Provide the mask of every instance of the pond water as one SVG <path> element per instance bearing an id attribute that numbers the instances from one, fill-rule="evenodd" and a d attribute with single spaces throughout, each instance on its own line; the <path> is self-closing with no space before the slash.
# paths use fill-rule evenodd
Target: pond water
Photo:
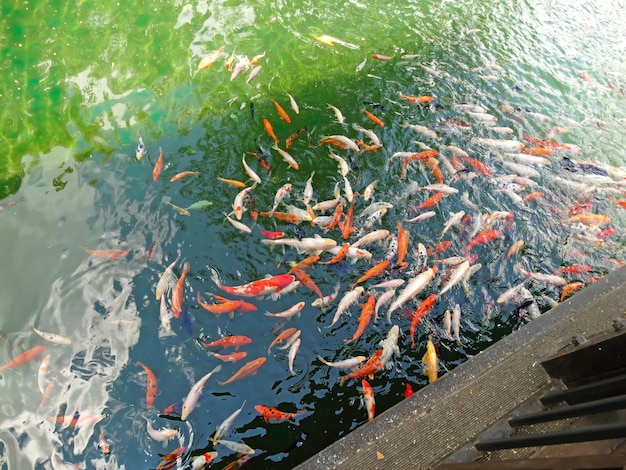
<path id="1" fill-rule="evenodd" d="M 146 468 L 188 466 L 198 455 L 215 450 L 217 469 L 237 460 L 237 452 L 209 441 L 218 426 L 242 406 L 223 438 L 255 449 L 245 468 L 291 468 L 368 420 L 360 378 L 341 384 L 339 371 L 320 362 L 372 355 L 394 324 L 400 328 L 399 353 L 371 379 L 378 414 L 402 400 L 406 384 L 417 390 L 429 382 L 422 361 L 429 338 L 434 344 L 441 376 L 587 283 L 594 282 L 626 261 L 625 249 L 626 9 L 622 2 L 540 1 L 481 2 L 477 0 L 385 2 L 249 2 L 197 1 L 55 2 L 3 2 L 1 9 L 0 144 L 0 365 L 19 357 L 18 364 L 0 371 L 0 468 Z M 341 246 L 375 230 L 389 230 L 389 236 L 366 247 L 372 259 L 313 266 L 305 270 L 325 296 L 339 284 L 338 299 L 324 308 L 311 306 L 318 295 L 304 285 L 279 297 L 242 298 L 216 286 L 214 271 L 226 287 L 284 274 L 306 255 L 289 246 L 268 247 L 260 230 L 285 232 L 286 239 L 328 237 Z M 388 257 L 391 268 L 364 282 L 361 303 L 384 292 L 370 287 L 389 278 L 409 281 L 435 265 L 439 271 L 423 290 L 387 316 L 388 303 L 352 343 L 363 307 L 353 305 L 330 327 L 339 301 L 366 271 Z M 292 184 L 284 202 L 304 211 L 303 194 L 311 177 L 311 205 L 333 199 L 336 186 L 346 215 L 353 190 L 355 232 L 344 239 L 341 228 L 323 229 L 323 218 L 335 210 L 315 211 L 315 224 L 305 210 L 296 224 L 254 214 L 271 210 L 280 187 Z M 176 260 L 172 285 L 189 263 L 182 293 L 186 315 L 171 319 L 171 332 L 162 327 L 155 291 L 163 272 Z M 252 232 L 241 231 L 226 220 L 241 189 L 217 177 L 254 185 L 242 164 L 243 156 L 262 181 L 249 190 L 241 220 Z M 222 362 L 211 353 L 232 354 L 236 350 L 202 345 L 229 335 L 244 335 L 252 340 L 238 350 L 248 354 L 237 362 Z M 252 303 L 257 311 L 215 316 L 198 303 L 219 304 L 213 294 Z M 196 409 L 182 422 L 179 409 L 193 384 L 219 364 L 223 366 L 206 383 Z M 287 350 L 267 346 L 286 328 L 301 330 L 292 373 Z M 357 151 L 322 142 L 329 136 L 344 136 L 371 146 L 374 139 L 352 125 L 373 131 L 382 146 Z M 301 130 L 288 150 L 300 167 L 295 171 L 276 150 L 263 120 L 269 121 L 283 151 L 288 137 Z M 440 261 L 464 255 L 479 270 L 447 290 L 461 267 Z M 178 429 L 177 437 L 164 445 L 147 435 L 146 418 L 156 427 Z M 266 422 L 254 406 L 265 405 L 298 415 L 288 420 Z M 266 358 L 256 374 L 220 386 L 248 361 Z M 410 330 L 415 310 L 433 293 L 438 298 L 416 327 L 413 348 Z M 459 341 L 446 335 L 446 313 L 460 305 Z M 404 268 L 390 249 L 402 229 L 409 239 Z M 154 373 L 158 390 L 151 407 L 145 398 L 148 376 L 140 362 Z M 391 204 L 376 222 L 361 214 L 372 202 Z M 303 301 L 302 311 L 285 322 L 263 313 L 283 311 Z M 32 328 L 69 338 L 70 344 L 47 341 Z M 522 145 L 539 159 L 518 167 Z M 499 302 L 503 293 L 524 281 L 525 291 Z M 224 46 L 213 64 L 199 70 L 200 61 Z M 161 463 L 162 457 L 183 446 L 182 457 Z M 434 206 L 412 210 L 437 194 L 444 194 Z M 330 151 L 344 159 L 347 183 Z M 429 251 L 426 266 L 420 265 L 419 244 Z M 373 199 L 365 200 L 364 190 L 376 180 Z M 171 178 L 185 170 L 198 173 L 173 182 Z M 407 221 L 429 210 L 435 215 L 417 222 Z M 152 178 L 161 150 L 163 173 Z M 446 185 L 437 192 L 420 188 L 441 182 Z M 292 122 L 282 119 L 272 100 L 281 106 Z M 268 171 L 253 153 L 267 157 Z M 140 137 L 146 150 L 136 159 Z M 334 254 L 322 252 L 319 261 L 329 261 Z M 42 360 L 49 355 L 47 373 L 41 371 Z M 417 152 L 436 151 L 420 161 Z M 462 104 L 480 105 L 478 114 Z M 455 213 L 459 219 L 442 232 Z M 279 202 L 276 213 L 290 210 Z"/>

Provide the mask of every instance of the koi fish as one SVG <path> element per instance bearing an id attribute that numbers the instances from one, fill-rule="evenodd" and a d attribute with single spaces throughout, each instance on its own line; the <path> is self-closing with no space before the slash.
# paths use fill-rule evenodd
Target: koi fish
<path id="1" fill-rule="evenodd" d="M 364 379 L 362 379 L 362 383 L 364 400 L 368 416 L 368 421 L 373 421 L 375 412 L 375 404 L 374 393 L 372 388 L 368 382 Z"/>
<path id="2" fill-rule="evenodd" d="M 138 146 L 136 150 L 136 158 L 139 162 L 142 159 L 146 152 L 146 148 L 143 140 L 141 136 L 139 136 L 138 141 Z"/>
<path id="3" fill-rule="evenodd" d="M 56 334 L 44 332 L 39 330 L 33 326 L 34 332 L 47 341 L 54 343 L 54 344 L 67 345 L 72 343 L 71 339 Z"/>
<path id="4" fill-rule="evenodd" d="M 428 199 L 424 202 L 422 204 L 409 207 L 407 210 L 411 211 L 416 210 L 427 208 L 437 205 L 440 201 L 443 198 L 444 194 L 443 192 L 436 192 L 432 197 Z"/>
<path id="5" fill-rule="evenodd" d="M 288 339 L 289 338 L 297 332 L 297 328 L 288 328 L 279 333 L 278 335 L 270 344 L 268 348 L 267 353 L 269 355 L 272 347 L 277 344 Z"/>
<path id="6" fill-rule="evenodd" d="M 519 240 L 513 245 L 511 247 L 507 253 L 506 257 L 507 261 L 509 259 L 518 252 L 523 247 L 525 243 L 523 240 Z"/>
<path id="7" fill-rule="evenodd" d="M 336 107 L 330 104 L 328 104 L 328 107 L 333 110 L 334 114 L 335 112 L 336 122 L 341 124 L 344 123 L 345 119 L 343 115 L 340 110 Z"/>
<path id="8" fill-rule="evenodd" d="M 216 429 L 216 431 L 213 437 L 209 439 L 211 442 L 215 443 L 223 438 L 228 432 L 237 416 L 239 415 L 245 405 L 246 401 L 245 399 L 243 403 L 239 409 L 234 412 L 219 425 Z"/>
<path id="9" fill-rule="evenodd" d="M 352 304 L 356 303 L 362 294 L 364 290 L 362 286 L 359 286 L 345 294 L 341 301 L 340 301 L 336 312 L 331 323 L 327 328 L 332 327 L 339 319 L 344 311 L 346 311 Z"/>
<path id="10" fill-rule="evenodd" d="M 235 381 L 243 378 L 249 375 L 254 375 L 258 370 L 267 360 L 265 357 L 260 357 L 247 363 L 242 367 L 232 376 L 227 380 L 223 382 L 217 382 L 222 386 L 229 384 Z"/>
<path id="11" fill-rule="evenodd" d="M 197 402 L 201 396 L 203 388 L 207 381 L 213 374 L 219 372 L 223 366 L 218 365 L 211 371 L 205 375 L 192 386 L 188 394 L 184 400 L 183 403 L 181 415 L 181 420 L 186 421 L 186 420 L 190 413 L 195 407 Z"/>
<path id="12" fill-rule="evenodd" d="M 585 274 L 592 270 L 591 266 L 587 264 L 572 264 L 574 265 L 560 267 L 553 272 L 553 274 L 558 275 L 570 275 L 575 274 L 580 275 Z"/>
<path id="13" fill-rule="evenodd" d="M 224 337 L 209 343 L 203 343 L 204 348 L 215 347 L 221 347 L 225 348 L 230 347 L 235 347 L 235 350 L 238 351 L 239 347 L 246 344 L 250 344 L 252 341 L 252 339 L 246 336 L 240 335 L 230 336 Z"/>
<path id="14" fill-rule="evenodd" d="M 38 411 L 42 409 L 45 405 L 46 404 L 48 399 L 51 397 L 53 388 L 54 388 L 55 382 L 54 380 L 50 380 L 44 390 L 42 398 L 38 407 Z"/>
<path id="15" fill-rule="evenodd" d="M 169 201 L 165 201 L 165 203 L 169 205 L 178 212 L 178 213 L 182 215 L 189 216 L 191 215 L 190 212 L 185 209 L 174 204 Z"/>
<path id="16" fill-rule="evenodd" d="M 573 282 L 563 286 L 562 292 L 560 297 L 560 301 L 563 302 L 563 300 L 577 290 L 585 286 L 583 282 Z"/>
<path id="17" fill-rule="evenodd" d="M 198 176 L 199 172 L 195 171 L 184 171 L 177 174 L 170 179 L 171 182 L 175 182 L 183 179 L 190 176 Z"/>
<path id="18" fill-rule="evenodd" d="M 598 225 L 596 226 L 606 225 L 611 223 L 611 219 L 607 216 L 601 214 L 587 213 L 582 213 L 570 217 L 565 221 L 568 223 L 582 223 L 586 225 Z"/>
<path id="19" fill-rule="evenodd" d="M 328 251 L 337 245 L 336 241 L 330 238 L 314 237 L 307 238 L 303 238 L 300 240 L 291 238 L 275 239 L 277 240 L 263 239 L 260 243 L 271 246 L 289 246 L 296 249 L 300 253 L 306 253 L 315 255 L 319 255 L 323 251 Z"/>
<path id="20" fill-rule="evenodd" d="M 286 233 L 281 231 L 266 231 L 262 229 L 260 229 L 260 234 L 264 237 L 269 239 L 274 240 L 282 238 L 286 235 Z"/>
<path id="21" fill-rule="evenodd" d="M 44 394 L 46 387 L 46 377 L 49 370 L 49 363 L 51 358 L 51 354 L 47 354 L 42 361 L 39 368 L 37 377 L 38 387 L 41 393 Z"/>
<path id="22" fill-rule="evenodd" d="M 233 219 L 227 214 L 223 213 L 226 218 L 231 224 L 232 226 L 245 233 L 252 233 L 252 229 L 243 223 Z M 254 216 L 254 212 L 253 211 L 249 212 Z"/>
<path id="23" fill-rule="evenodd" d="M 192 210 L 199 210 L 213 205 L 213 202 L 206 200 L 201 200 L 191 204 L 191 205 L 186 208 L 187 211 Z"/>
<path id="24" fill-rule="evenodd" d="M 300 283 L 308 288 L 317 295 L 321 300 L 324 297 L 319 288 L 312 279 L 307 273 L 300 269 L 292 269 L 293 274 L 294 274 Z"/>
<path id="25" fill-rule="evenodd" d="M 320 262 L 319 264 L 323 265 L 327 265 L 334 264 L 340 261 L 345 258 L 349 248 L 350 248 L 350 244 L 348 243 L 343 243 L 340 249 L 334 257 L 329 260 L 325 262 Z"/>
<path id="26" fill-rule="evenodd" d="M 370 120 L 376 124 L 382 127 L 384 127 L 384 122 L 379 118 L 372 113 L 365 109 L 363 111 Z"/>
<path id="27" fill-rule="evenodd" d="M 290 100 L 290 104 L 292 108 L 296 114 L 299 114 L 299 108 L 297 103 L 293 96 L 288 93 L 287 92 L 287 96 L 288 96 Z"/>
<path id="28" fill-rule="evenodd" d="M 178 459 L 183 455 L 186 447 L 182 446 L 169 453 L 163 456 L 161 461 L 155 470 L 170 470 L 175 467 Z"/>
<path id="29" fill-rule="evenodd" d="M 307 130 L 307 126 L 298 130 L 293 133 L 286 139 L 285 148 L 288 149 L 292 146 L 295 141 L 301 134 Z"/>
<path id="30" fill-rule="evenodd" d="M 357 329 L 353 336 L 350 340 L 343 340 L 347 343 L 350 343 L 358 339 L 363 333 L 365 329 L 369 323 L 374 312 L 375 301 L 375 297 L 371 294 L 368 299 L 362 308 L 361 314 L 359 320 Z"/>
<path id="31" fill-rule="evenodd" d="M 260 212 L 261 217 L 272 217 L 279 220 L 290 223 L 298 223 L 302 221 L 301 217 L 297 214 L 288 213 L 282 212 L 276 212 L 272 213 L 268 211 L 266 212 Z"/>
<path id="32" fill-rule="evenodd" d="M 159 150 L 159 156 L 153 170 L 153 181 L 156 181 L 159 177 L 161 173 L 163 166 L 163 152 L 161 147 Z"/>
<path id="33" fill-rule="evenodd" d="M 101 431 L 98 442 L 98 447 L 102 452 L 105 456 L 106 455 L 110 454 L 110 446 L 107 441 L 105 437 L 104 431 Z"/>
<path id="34" fill-rule="evenodd" d="M 330 295 L 317 299 L 310 304 L 314 307 L 324 307 L 328 305 L 334 301 L 337 297 L 339 292 L 340 285 L 341 284 L 337 283 L 334 288 L 334 291 Z"/>
<path id="35" fill-rule="evenodd" d="M 211 52 L 200 61 L 197 69 L 200 70 L 210 67 L 217 59 L 224 49 L 223 45 L 218 48 L 218 49 Z"/>
<path id="36" fill-rule="evenodd" d="M 262 66 L 256 66 L 251 70 L 249 75 L 247 79 L 246 80 L 246 84 L 249 84 L 260 72 L 262 68 Z"/>
<path id="37" fill-rule="evenodd" d="M 211 452 L 206 452 L 200 455 L 193 458 L 190 464 L 190 470 L 201 470 L 207 468 L 207 465 L 211 464 L 218 455 L 217 451 L 209 451 Z"/>
<path id="38" fill-rule="evenodd" d="M 410 384 L 408 383 L 405 384 L 404 397 L 405 399 L 408 398 L 414 394 L 414 392 Z"/>
<path id="39" fill-rule="evenodd" d="M 301 301 L 296 304 L 288 309 L 278 313 L 274 313 L 266 312 L 265 315 L 270 316 L 284 318 L 289 318 L 298 314 L 299 314 L 305 305 L 305 301 Z"/>
<path id="40" fill-rule="evenodd" d="M 181 313 L 183 299 L 184 285 L 185 279 L 190 268 L 188 263 L 184 264 L 183 271 L 174 288 L 172 295 L 171 304 L 172 308 L 172 312 L 175 318 L 179 318 Z"/>
<path id="41" fill-rule="evenodd" d="M 354 288 L 356 285 L 366 281 L 375 277 L 383 273 L 390 265 L 390 260 L 383 260 L 372 267 L 366 271 L 366 273 L 362 276 L 354 283 L 350 285 L 350 288 Z"/>
<path id="42" fill-rule="evenodd" d="M 100 258 L 117 259 L 129 256 L 129 252 L 124 250 L 91 250 L 79 245 L 85 252 L 89 254 Z"/>
<path id="43" fill-rule="evenodd" d="M 428 377 L 430 383 L 436 381 L 438 376 L 438 361 L 434 345 L 430 339 L 427 342 L 427 349 L 425 354 L 422 359 L 424 366 L 424 372 Z"/>
<path id="44" fill-rule="evenodd" d="M 412 103 L 421 105 L 424 104 L 429 104 L 433 102 L 434 102 L 435 98 L 431 96 L 419 96 L 405 95 L 401 94 L 400 97 L 403 100 Z"/>
<path id="45" fill-rule="evenodd" d="M 257 310 L 255 305 L 239 300 L 229 300 L 214 294 L 211 294 L 219 300 L 220 304 L 210 304 L 204 303 L 201 299 L 199 291 L 197 295 L 198 304 L 206 310 L 216 315 L 229 314 L 230 318 L 233 318 L 235 310 L 240 310 L 244 312 Z"/>
<path id="46" fill-rule="evenodd" d="M 368 360 L 365 364 L 355 371 L 349 374 L 344 375 L 339 377 L 342 386 L 347 380 L 352 379 L 356 379 L 366 377 L 373 378 L 374 374 L 382 369 L 383 365 L 380 359 L 383 352 L 383 349 L 377 349 Z"/>
<path id="47" fill-rule="evenodd" d="M 276 145 L 278 145 L 279 141 L 274 132 L 271 124 L 268 120 L 264 118 L 263 122 L 265 130 L 269 136 L 273 139 Z"/>
<path id="48" fill-rule="evenodd" d="M 284 150 L 280 149 L 276 143 L 272 148 L 276 150 L 281 156 L 285 162 L 287 162 L 290 166 L 296 170 L 299 170 L 299 165 L 295 159 L 287 152 Z"/>
<path id="49" fill-rule="evenodd" d="M 387 317 L 388 321 L 391 321 L 391 313 L 397 309 L 407 301 L 413 298 L 423 290 L 434 278 L 437 272 L 438 268 L 433 266 L 420 274 L 408 282 L 407 286 L 399 293 L 397 298 L 391 304 L 387 312 Z"/>
<path id="50" fill-rule="evenodd" d="M 295 413 L 284 412 L 279 410 L 275 408 L 263 405 L 255 405 L 255 410 L 262 416 L 266 423 L 269 423 L 270 419 L 277 421 L 292 420 L 304 413 L 305 410 Z"/>
<path id="51" fill-rule="evenodd" d="M 26 351 L 8 362 L 0 367 L 0 372 L 15 367 L 19 366 L 27 362 L 33 361 L 46 347 L 41 345 L 32 348 Z"/>
<path id="52" fill-rule="evenodd" d="M 470 268 L 470 262 L 466 259 L 458 265 L 454 267 L 449 277 L 449 280 L 440 292 L 439 295 L 442 295 L 456 285 L 459 281 L 465 277 L 468 272 Z"/>
<path id="53" fill-rule="evenodd" d="M 356 356 L 342 361 L 332 362 L 327 361 L 320 356 L 317 358 L 324 364 L 328 366 L 337 368 L 346 369 L 352 368 L 364 362 L 368 358 L 365 356 Z"/>
<path id="54" fill-rule="evenodd" d="M 421 320 L 433 307 L 437 299 L 437 294 L 432 294 L 423 301 L 413 314 L 411 324 L 410 331 L 411 341 L 411 348 L 415 347 L 414 346 L 414 337 L 415 331 Z"/>
<path id="55" fill-rule="evenodd" d="M 250 447 L 242 442 L 235 442 L 221 439 L 215 443 L 223 445 L 234 452 L 239 454 L 252 455 L 255 453 L 255 450 Z"/>
<path id="56" fill-rule="evenodd" d="M 146 398 L 146 404 L 149 409 L 153 406 L 155 398 L 157 394 L 157 380 L 155 375 L 152 370 L 142 363 L 138 361 L 135 365 L 141 366 L 145 371 L 147 375 Z"/>
<path id="57" fill-rule="evenodd" d="M 143 417 L 146 421 L 146 427 L 148 435 L 154 440 L 161 442 L 166 442 L 170 440 L 175 437 L 178 433 L 177 429 L 163 428 L 157 430 L 153 428 L 148 418 Z"/>
<path id="58" fill-rule="evenodd" d="M 283 200 L 286 197 L 290 194 L 292 188 L 292 184 L 291 183 L 287 183 L 282 186 L 279 189 L 276 194 L 274 198 L 274 203 L 272 209 L 269 213 L 273 213 L 278 206 Z"/>
<path id="59" fill-rule="evenodd" d="M 298 337 L 291 345 L 289 349 L 288 356 L 289 370 L 292 376 L 296 374 L 293 369 L 293 365 L 295 358 L 296 355 L 301 343 L 301 341 Z"/>
<path id="60" fill-rule="evenodd" d="M 167 287 L 172 284 L 170 280 L 173 275 L 173 269 L 179 258 L 177 257 L 166 269 L 159 279 L 156 289 L 156 300 L 160 300 Z"/>
<path id="61" fill-rule="evenodd" d="M 239 192 L 233 201 L 232 208 L 233 208 L 233 212 L 237 220 L 241 220 L 244 212 L 246 210 L 244 206 L 244 201 L 250 191 L 251 191 L 255 188 L 257 183 L 256 182 L 251 186 L 246 188 Z"/>
<path id="62" fill-rule="evenodd" d="M 320 141 L 320 144 L 323 145 L 329 144 L 341 148 L 348 148 L 358 153 L 360 150 L 357 144 L 352 140 L 347 137 L 340 135 L 332 135 L 326 137 Z"/>
<path id="63" fill-rule="evenodd" d="M 376 53 L 374 53 L 370 55 L 375 59 L 381 61 L 388 61 L 392 59 L 393 57 L 394 56 L 389 56 Z"/>
<path id="64" fill-rule="evenodd" d="M 291 123 L 291 120 L 287 113 L 284 110 L 276 100 L 272 99 L 272 102 L 276 108 L 278 113 L 281 118 L 282 119 L 288 123 Z"/>
<path id="65" fill-rule="evenodd" d="M 494 229 L 486 229 L 481 232 L 466 246 L 465 251 L 466 254 L 474 247 L 478 245 L 487 243 L 494 240 L 503 238 L 502 231 Z"/>
<path id="66" fill-rule="evenodd" d="M 242 157 L 242 163 L 244 167 L 244 169 L 248 175 L 255 183 L 259 184 L 263 183 L 261 179 L 258 175 L 247 163 L 245 159 L 245 153 Z"/>
<path id="67" fill-rule="evenodd" d="M 246 183 L 236 180 L 230 179 L 226 179 L 221 177 L 217 177 L 218 180 L 226 183 L 239 188 L 244 188 L 246 187 Z"/>

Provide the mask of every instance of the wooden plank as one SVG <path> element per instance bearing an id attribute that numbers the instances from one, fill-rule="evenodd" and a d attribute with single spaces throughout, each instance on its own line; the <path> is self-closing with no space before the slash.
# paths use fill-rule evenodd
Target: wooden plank
<path id="1" fill-rule="evenodd" d="M 626 454 L 613 454 L 609 455 L 579 456 L 570 457 L 539 459 L 531 459 L 502 461 L 479 461 L 470 463 L 442 464 L 437 467 L 438 470 L 488 470 L 492 469 L 505 470 L 569 470 L 586 469 L 590 470 L 597 469 L 622 469 L 626 468 Z"/>

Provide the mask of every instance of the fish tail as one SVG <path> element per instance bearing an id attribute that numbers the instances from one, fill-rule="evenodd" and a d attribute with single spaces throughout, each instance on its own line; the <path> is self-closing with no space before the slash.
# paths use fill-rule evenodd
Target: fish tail
<path id="1" fill-rule="evenodd" d="M 210 267 L 211 271 L 211 278 L 216 285 L 218 286 L 216 287 L 222 288 L 222 285 L 219 277 L 219 273 L 215 267 L 212 266 Z"/>

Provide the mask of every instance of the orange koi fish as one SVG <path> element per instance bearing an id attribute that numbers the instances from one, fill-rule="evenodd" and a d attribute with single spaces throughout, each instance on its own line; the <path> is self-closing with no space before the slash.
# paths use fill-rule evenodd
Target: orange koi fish
<path id="1" fill-rule="evenodd" d="M 418 96 L 404 95 L 400 95 L 400 98 L 406 101 L 416 104 L 428 104 L 434 102 L 434 97 L 430 96 Z"/>
<path id="2" fill-rule="evenodd" d="M 375 302 L 375 297 L 371 294 L 368 299 L 364 305 L 363 305 L 356 332 L 350 340 L 343 340 L 347 343 L 350 343 L 358 339 L 363 333 L 365 329 L 369 323 L 374 312 Z"/>
<path id="3" fill-rule="evenodd" d="M 410 330 L 410 335 L 412 340 L 411 347 L 412 349 L 414 346 L 414 337 L 415 331 L 421 320 L 433 307 L 437 299 L 437 294 L 432 294 L 423 301 L 413 314 L 412 319 Z"/>
<path id="4" fill-rule="evenodd" d="M 204 303 L 201 299 L 200 294 L 198 291 L 197 300 L 199 305 L 206 310 L 216 315 L 229 314 L 230 318 L 233 318 L 235 310 L 252 311 L 257 309 L 255 305 L 239 300 L 229 300 L 222 298 L 221 299 L 219 304 L 210 304 Z"/>
<path id="5" fill-rule="evenodd" d="M 167 454 L 162 457 L 162 460 L 156 468 L 156 470 L 170 470 L 176 466 L 176 463 L 179 457 L 183 455 L 186 447 L 182 446 Z"/>
<path id="6" fill-rule="evenodd" d="M 300 261 L 292 267 L 288 273 L 288 274 L 294 271 L 295 270 L 304 270 L 314 265 L 320 259 L 319 255 L 312 255 Z"/>
<path id="7" fill-rule="evenodd" d="M 7 363 L 0 367 L 0 372 L 15 367 L 19 366 L 27 362 L 33 361 L 40 354 L 45 350 L 45 346 L 37 346 L 30 349 L 21 354 Z"/>
<path id="8" fill-rule="evenodd" d="M 443 173 L 439 165 L 439 161 L 435 158 L 430 158 L 429 160 L 425 162 L 425 164 L 431 171 L 431 172 L 435 178 L 439 183 L 443 183 L 444 179 Z"/>
<path id="9" fill-rule="evenodd" d="M 357 139 L 355 139 L 355 143 L 360 147 L 361 147 L 360 151 L 363 152 L 375 152 L 384 146 L 381 144 L 375 144 L 369 145 L 362 141 Z"/>
<path id="10" fill-rule="evenodd" d="M 296 333 L 297 329 L 292 327 L 293 328 L 288 328 L 284 330 L 280 333 L 278 335 L 271 343 L 268 348 L 267 353 L 269 355 L 272 347 L 277 344 L 285 340 L 290 337 L 294 334 Z"/>
<path id="11" fill-rule="evenodd" d="M 355 193 L 350 206 L 344 218 L 344 222 L 340 226 L 342 233 L 343 238 L 346 239 L 349 237 L 352 232 L 356 231 L 356 229 L 353 225 L 354 217 L 354 207 L 358 194 L 359 193 Z"/>
<path id="12" fill-rule="evenodd" d="M 203 343 L 204 348 L 215 347 L 225 347 L 223 348 L 231 347 L 235 347 L 236 352 L 240 346 L 251 343 L 252 339 L 246 336 L 240 335 L 234 335 L 221 338 L 210 343 Z"/>
<path id="13" fill-rule="evenodd" d="M 612 202 L 617 204 L 623 208 L 626 209 L 626 201 L 612 199 L 608 199 Z"/>
<path id="14" fill-rule="evenodd" d="M 153 170 L 153 181 L 156 181 L 159 177 L 161 173 L 163 165 L 163 152 L 161 148 L 159 150 L 159 156 L 157 161 Z"/>
<path id="15" fill-rule="evenodd" d="M 544 147 L 523 147 L 520 149 L 521 153 L 522 153 L 534 156 L 541 156 L 552 155 L 552 150 L 549 149 Z"/>
<path id="16" fill-rule="evenodd" d="M 576 223 L 580 222 L 587 225 L 605 225 L 611 223 L 611 219 L 607 216 L 601 214 L 587 213 L 581 213 L 568 218 L 565 222 L 572 223 Z"/>
<path id="17" fill-rule="evenodd" d="M 304 413 L 305 410 L 295 413 L 284 412 L 272 407 L 267 406 L 263 405 L 255 405 L 255 410 L 262 416 L 266 423 L 271 419 L 278 421 L 282 421 L 287 420 L 294 419 L 298 416 Z"/>
<path id="18" fill-rule="evenodd" d="M 374 53 L 370 55 L 375 59 L 381 61 L 388 61 L 392 59 L 394 57 L 392 56 L 388 56 L 376 53 Z"/>
<path id="19" fill-rule="evenodd" d="M 229 384 L 235 381 L 243 378 L 249 375 L 254 375 L 258 370 L 267 360 L 265 357 L 260 357 L 260 358 L 250 361 L 242 367 L 230 378 L 224 382 L 217 382 L 222 386 Z"/>
<path id="20" fill-rule="evenodd" d="M 397 242 L 398 246 L 397 251 L 397 260 L 395 266 L 402 270 L 409 265 L 404 260 L 408 251 L 409 240 L 409 236 L 407 231 L 402 227 L 400 222 L 397 222 L 396 228 L 398 229 Z"/>
<path id="21" fill-rule="evenodd" d="M 481 232 L 466 246 L 465 251 L 466 255 L 474 246 L 476 246 L 480 244 L 484 244 L 494 240 L 503 238 L 502 231 L 493 229 L 486 229 Z"/>
<path id="22" fill-rule="evenodd" d="M 373 378 L 374 374 L 382 369 L 383 365 L 381 361 L 382 349 L 377 349 L 372 355 L 365 364 L 355 371 L 349 374 L 344 375 L 339 377 L 341 381 L 341 385 L 344 385 L 345 382 L 350 379 L 356 379 L 366 377 Z"/>
<path id="23" fill-rule="evenodd" d="M 524 244 L 525 242 L 522 240 L 518 240 L 515 244 L 511 246 L 506 256 L 507 261 L 509 259 L 518 252 Z"/>
<path id="24" fill-rule="evenodd" d="M 184 171 L 177 174 L 171 178 L 170 182 L 175 182 L 183 179 L 190 176 L 198 176 L 199 173 L 196 171 Z"/>
<path id="25" fill-rule="evenodd" d="M 561 302 L 567 297 L 574 292 L 584 286 L 584 282 L 580 282 L 576 281 L 578 282 L 573 282 L 568 284 L 564 286 L 561 294 L 560 299 Z"/>
<path id="26" fill-rule="evenodd" d="M 555 270 L 553 274 L 558 275 L 570 275 L 574 274 L 579 275 L 585 274 L 592 270 L 591 266 L 587 264 L 573 264 L 573 265 L 561 267 Z"/>
<path id="27" fill-rule="evenodd" d="M 299 215 L 289 213 L 281 212 L 262 211 L 258 214 L 263 217 L 272 217 L 278 220 L 291 223 L 296 223 L 301 222 Z"/>
<path id="28" fill-rule="evenodd" d="M 279 142 L 279 141 L 274 132 L 271 124 L 265 117 L 263 121 L 264 127 L 267 133 L 274 141 L 277 146 Z"/>
<path id="29" fill-rule="evenodd" d="M 301 269 L 293 268 L 291 271 L 300 282 L 300 283 L 308 288 L 312 291 L 322 299 L 324 297 L 319 288 L 315 283 L 310 276 Z"/>
<path id="30" fill-rule="evenodd" d="M 415 153 L 403 159 L 401 167 L 401 178 L 405 179 L 407 167 L 410 162 L 417 160 L 425 163 L 433 157 L 440 155 L 437 151 L 424 151 L 422 152 Z"/>
<path id="31" fill-rule="evenodd" d="M 383 260 L 370 268 L 354 283 L 350 285 L 350 289 L 352 289 L 357 285 L 368 280 L 373 278 L 381 274 L 390 266 L 390 262 L 387 260 Z"/>
<path id="32" fill-rule="evenodd" d="M 528 194 L 522 199 L 523 204 L 524 203 L 530 200 L 531 200 L 546 196 L 545 195 L 545 193 L 540 191 L 536 191 Z"/>
<path id="33" fill-rule="evenodd" d="M 320 262 L 319 264 L 325 265 L 334 264 L 340 261 L 345 258 L 348 251 L 350 247 L 350 243 L 343 243 L 340 249 L 335 256 L 331 259 L 325 262 Z"/>
<path id="34" fill-rule="evenodd" d="M 362 379 L 362 383 L 363 391 L 365 406 L 367 410 L 368 416 L 368 421 L 372 421 L 374 419 L 375 409 L 375 404 L 374 393 L 372 388 L 370 384 L 364 379 Z"/>
<path id="35" fill-rule="evenodd" d="M 91 250 L 86 248 L 81 245 L 79 245 L 85 252 L 91 255 L 102 258 L 115 259 L 126 257 L 129 255 L 129 252 L 124 250 Z"/>
<path id="36" fill-rule="evenodd" d="M 340 221 L 343 214 L 343 207 L 342 203 L 338 203 L 336 207 L 335 206 L 335 211 L 331 222 L 325 229 L 326 232 L 333 228 L 334 226 L 338 225 Z"/>
<path id="37" fill-rule="evenodd" d="M 267 157 L 262 155 L 257 152 L 247 152 L 247 153 L 256 157 L 259 162 L 265 169 L 269 171 L 270 167 L 267 161 Z"/>
<path id="38" fill-rule="evenodd" d="M 276 108 L 279 115 L 282 119 L 288 123 L 291 123 L 291 120 L 287 113 L 284 110 L 275 99 L 270 100 L 272 101 Z"/>
<path id="39" fill-rule="evenodd" d="M 372 113 L 365 109 L 364 108 L 364 112 L 371 121 L 378 125 L 382 127 L 384 126 L 384 122 L 379 118 Z"/>
<path id="40" fill-rule="evenodd" d="M 244 188 L 246 187 L 246 183 L 237 180 L 227 179 L 218 176 L 217 178 L 218 180 L 236 187 L 240 188 Z"/>
<path id="41" fill-rule="evenodd" d="M 198 65 L 198 70 L 200 70 L 208 67 L 212 65 L 217 59 L 224 49 L 223 45 L 218 48 L 218 49 L 213 51 L 203 58 Z"/>
<path id="42" fill-rule="evenodd" d="M 419 205 L 412 206 L 408 208 L 409 211 L 422 209 L 431 207 L 437 205 L 444 195 L 444 193 L 440 192 L 436 192 L 433 196 L 421 204 Z"/>
<path id="43" fill-rule="evenodd" d="M 212 352 L 209 352 L 210 355 L 225 362 L 235 362 L 240 360 L 247 356 L 247 352 L 238 352 L 226 355 L 223 355 Z"/>
<path id="44" fill-rule="evenodd" d="M 295 280 L 295 276 L 288 274 L 283 274 L 272 276 L 268 278 L 258 280 L 239 286 L 227 286 L 222 284 L 216 271 L 212 269 L 212 278 L 218 287 L 232 295 L 248 297 L 254 297 L 266 295 L 273 293 L 277 293 Z"/>
<path id="45" fill-rule="evenodd" d="M 147 375 L 146 398 L 146 404 L 148 408 L 152 408 L 155 398 L 157 394 L 157 380 L 155 375 L 152 370 L 142 363 L 138 361 L 135 365 L 141 366 L 145 371 Z"/>
<path id="46" fill-rule="evenodd" d="M 183 301 L 184 285 L 185 279 L 188 273 L 190 268 L 188 263 L 185 263 L 182 273 L 176 284 L 172 294 L 171 307 L 172 305 L 172 312 L 176 319 L 180 317 Z"/>
<path id="47" fill-rule="evenodd" d="M 478 172 L 487 176 L 492 177 L 493 175 L 492 171 L 485 165 L 477 159 L 475 158 L 464 156 L 460 156 L 461 159 L 474 168 Z"/>

